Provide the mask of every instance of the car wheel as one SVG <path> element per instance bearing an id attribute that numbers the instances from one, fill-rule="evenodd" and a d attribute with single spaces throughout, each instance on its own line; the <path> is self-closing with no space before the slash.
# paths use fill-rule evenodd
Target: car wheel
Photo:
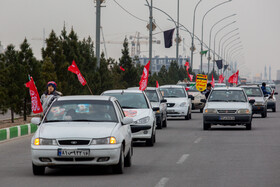
<path id="1" fill-rule="evenodd" d="M 189 115 L 189 119 L 192 119 L 192 113 L 190 111 Z"/>
<path id="2" fill-rule="evenodd" d="M 200 113 L 203 113 L 203 108 L 201 108 L 200 111 Z"/>
<path id="3" fill-rule="evenodd" d="M 203 130 L 209 130 L 211 128 L 211 124 L 203 122 Z"/>
<path id="4" fill-rule="evenodd" d="M 155 140 L 156 142 L 155 137 L 155 133 L 153 133 L 150 139 L 146 140 L 146 145 L 148 146 L 152 146 L 150 147 L 154 146 Z"/>
<path id="5" fill-rule="evenodd" d="M 32 163 L 33 174 L 36 175 L 44 175 L 45 171 L 45 166 L 37 166 Z"/>
<path id="6" fill-rule="evenodd" d="M 185 120 L 190 120 L 190 115 L 188 110 L 188 114 L 185 116 Z"/>
<path id="7" fill-rule="evenodd" d="M 272 107 L 272 112 L 276 112 L 276 105 L 273 109 Z"/>
<path id="8" fill-rule="evenodd" d="M 246 125 L 246 130 L 251 130 L 251 122 L 247 124 Z"/>
<path id="9" fill-rule="evenodd" d="M 112 169 L 113 169 L 113 173 L 118 174 L 123 174 L 124 170 L 124 158 L 123 147 L 121 147 L 119 162 L 116 166 L 115 164 Z"/>
<path id="10" fill-rule="evenodd" d="M 167 116 L 163 122 L 163 127 L 165 127 L 166 129 L 167 125 Z"/>
<path id="11" fill-rule="evenodd" d="M 131 167 L 132 163 L 132 147 L 131 147 L 128 153 L 124 159 L 124 166 L 127 167 Z"/>
<path id="12" fill-rule="evenodd" d="M 266 115 L 264 111 L 262 114 L 261 112 L 261 117 L 264 118 L 266 117 Z"/>

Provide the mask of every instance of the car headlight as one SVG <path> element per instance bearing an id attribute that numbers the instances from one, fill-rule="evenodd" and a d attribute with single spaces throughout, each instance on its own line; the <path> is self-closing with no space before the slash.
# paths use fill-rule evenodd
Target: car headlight
<path id="1" fill-rule="evenodd" d="M 239 109 L 237 113 L 240 114 L 250 114 L 250 110 L 248 109 Z"/>
<path id="2" fill-rule="evenodd" d="M 50 139 L 40 138 L 36 138 L 33 143 L 33 145 L 57 145 L 57 143 L 55 139 Z"/>
<path id="3" fill-rule="evenodd" d="M 187 103 L 185 102 L 182 103 L 178 106 L 182 107 L 185 107 Z"/>
<path id="4" fill-rule="evenodd" d="M 149 122 L 150 118 L 149 116 L 142 118 L 134 122 L 136 124 L 144 124 Z"/>
<path id="5" fill-rule="evenodd" d="M 257 106 L 263 106 L 265 104 L 262 102 L 255 102 L 254 105 Z"/>
<path id="6" fill-rule="evenodd" d="M 93 145 L 109 144 L 116 144 L 117 142 L 115 137 L 106 137 L 108 138 L 103 138 L 93 139 L 91 143 Z"/>
<path id="7" fill-rule="evenodd" d="M 205 113 L 212 114 L 217 113 L 217 110 L 215 109 L 205 109 L 204 111 Z"/>

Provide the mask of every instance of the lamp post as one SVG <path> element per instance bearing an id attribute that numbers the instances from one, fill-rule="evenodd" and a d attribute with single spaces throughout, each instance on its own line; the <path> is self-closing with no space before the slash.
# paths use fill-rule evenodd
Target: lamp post
<path id="1" fill-rule="evenodd" d="M 214 27 L 220 23 L 221 22 L 231 17 L 236 15 L 237 14 L 233 14 L 228 16 L 227 16 L 218 21 L 214 24 L 213 25 L 210 30 L 209 39 L 209 49 L 211 48 L 212 30 L 213 32 Z M 215 61 L 215 47 L 214 45 L 213 60 L 213 71 L 214 73 L 214 69 L 215 65 L 214 67 Z M 210 64 L 211 57 L 210 56 L 210 52 L 209 50 L 208 56 L 208 64 Z M 208 69 L 208 73 L 209 75 L 209 71 Z"/>
<path id="2" fill-rule="evenodd" d="M 202 19 L 202 28 L 201 33 L 202 31 L 201 36 L 201 53 L 203 50 L 203 44 L 204 28 L 204 22 L 205 18 L 208 14 L 209 13 L 216 8 L 226 3 L 231 2 L 231 0 L 227 0 L 229 1 L 225 1 L 216 5 L 207 11 L 204 15 Z M 200 61 L 201 68 L 200 70 L 202 74 L 203 55 L 204 54 L 199 55 L 201 56 L 201 63 Z M 208 62 L 208 75 L 209 73 L 209 65 L 210 65 Z M 210 52 L 210 50 L 208 52 L 209 54 Z M 211 48 L 210 47 L 209 45 L 209 49 Z"/>
<path id="3" fill-rule="evenodd" d="M 235 41 L 241 38 L 239 37 L 232 40 L 231 39 L 236 36 L 231 36 L 233 37 L 230 37 L 222 43 L 221 51 L 221 55 L 224 59 L 226 57 L 222 54 L 224 54 L 224 50 L 222 49 L 225 49 L 224 46 L 228 41 L 230 41 L 229 44 L 230 44 Z"/>
<path id="4" fill-rule="evenodd" d="M 219 49 L 218 50 L 220 56 L 221 53 L 220 48 L 222 40 L 227 36 L 232 33 L 238 30 L 240 28 L 237 28 L 227 33 L 220 38 L 219 45 Z"/>
<path id="5" fill-rule="evenodd" d="M 198 0 L 200 1 L 196 4 L 194 11 L 193 18 L 193 29 L 192 36 L 191 51 L 191 67 L 193 70 L 193 59 L 194 45 L 194 39 L 195 25 L 195 16 L 198 5 L 202 2 L 202 0 Z"/>
<path id="6" fill-rule="evenodd" d="M 223 56 L 226 61 L 225 57 L 226 58 L 225 54 L 226 54 L 227 47 L 234 42 L 240 39 L 241 38 L 235 38 L 237 39 L 233 40 L 226 45 L 223 51 Z M 233 44 L 233 46 L 235 46 L 243 42 L 239 41 L 238 43 Z"/>
<path id="7" fill-rule="evenodd" d="M 177 2 L 177 17 L 176 32 L 176 60 L 179 65 L 179 0 Z"/>
<path id="8" fill-rule="evenodd" d="M 229 53 L 233 51 L 235 51 L 235 49 L 243 48 L 243 46 L 242 45 L 236 46 L 237 45 L 232 45 L 227 51 L 226 55 L 227 59 L 229 59 L 228 56 L 229 58 Z"/>

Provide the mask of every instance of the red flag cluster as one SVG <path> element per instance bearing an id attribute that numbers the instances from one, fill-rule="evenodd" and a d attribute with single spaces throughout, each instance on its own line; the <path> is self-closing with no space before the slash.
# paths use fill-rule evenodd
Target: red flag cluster
<path id="1" fill-rule="evenodd" d="M 148 82 L 149 69 L 150 65 L 150 61 L 144 66 L 143 73 L 141 79 L 139 83 L 139 90 L 143 91 L 147 88 Z"/>
<path id="2" fill-rule="evenodd" d="M 219 77 L 218 83 L 223 83 L 224 82 L 224 78 L 226 78 L 221 74 Z"/>
<path id="3" fill-rule="evenodd" d="M 188 71 L 190 67 L 189 68 L 189 63 L 188 60 L 185 64 L 188 76 L 191 82 L 193 79 L 193 75 L 188 73 L 190 72 Z"/>
<path id="4" fill-rule="evenodd" d="M 31 105 L 32 111 L 32 112 L 36 114 L 39 113 L 43 112 L 43 110 L 39 95 L 33 79 L 34 78 L 30 77 L 30 81 L 25 84 L 25 86 L 29 88 L 30 98 L 31 96 L 31 101 L 32 107 Z"/>
<path id="5" fill-rule="evenodd" d="M 229 83 L 233 83 L 238 84 L 238 82 L 239 70 L 231 76 L 229 77 L 228 81 Z"/>
<path id="6" fill-rule="evenodd" d="M 68 71 L 69 71 L 76 74 L 78 78 L 78 79 L 83 86 L 85 86 L 87 83 L 85 79 L 82 75 L 76 64 L 74 60 L 73 59 L 72 65 L 68 67 Z"/>

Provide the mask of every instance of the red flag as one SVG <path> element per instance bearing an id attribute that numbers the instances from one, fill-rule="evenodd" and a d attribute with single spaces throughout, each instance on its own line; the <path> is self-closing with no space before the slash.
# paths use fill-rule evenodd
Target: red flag
<path id="1" fill-rule="evenodd" d="M 156 83 L 156 88 L 159 88 L 159 84 L 157 80 Z"/>
<path id="2" fill-rule="evenodd" d="M 125 71 L 125 69 L 121 66 L 120 65 L 120 70 Z"/>
<path id="3" fill-rule="evenodd" d="M 25 86 L 29 88 L 29 92 L 31 97 L 31 101 L 32 105 L 31 106 L 33 113 L 35 113 L 35 114 L 43 112 L 42 104 L 41 104 L 39 95 L 33 79 L 34 78 L 30 77 L 30 81 L 25 84 Z"/>
<path id="4" fill-rule="evenodd" d="M 186 87 L 185 90 L 187 91 L 191 88 L 188 87 Z"/>
<path id="5" fill-rule="evenodd" d="M 189 69 L 189 64 L 188 60 L 185 64 L 187 72 Z"/>
<path id="6" fill-rule="evenodd" d="M 213 73 L 212 75 L 212 79 L 211 84 L 214 89 L 215 86 L 215 80 L 213 76 Z"/>
<path id="7" fill-rule="evenodd" d="M 223 83 L 224 82 L 224 78 L 225 78 L 222 74 L 219 76 L 219 79 L 218 83 Z"/>
<path id="8" fill-rule="evenodd" d="M 233 83 L 237 84 L 238 82 L 238 80 L 239 70 L 231 76 L 229 77 L 228 81 L 229 83 Z"/>
<path id="9" fill-rule="evenodd" d="M 143 73 L 141 79 L 139 83 L 139 90 L 144 91 L 146 89 L 148 82 L 149 69 L 150 65 L 150 61 L 144 66 Z"/>
<path id="10" fill-rule="evenodd" d="M 78 79 L 83 86 L 85 86 L 87 83 L 85 79 L 82 75 L 76 64 L 74 60 L 73 59 L 72 65 L 68 67 L 68 71 L 69 71 L 76 74 L 78 78 Z"/>
<path id="11" fill-rule="evenodd" d="M 193 79 L 193 75 L 191 74 L 189 74 L 188 70 L 187 72 L 188 76 L 191 82 Z"/>

